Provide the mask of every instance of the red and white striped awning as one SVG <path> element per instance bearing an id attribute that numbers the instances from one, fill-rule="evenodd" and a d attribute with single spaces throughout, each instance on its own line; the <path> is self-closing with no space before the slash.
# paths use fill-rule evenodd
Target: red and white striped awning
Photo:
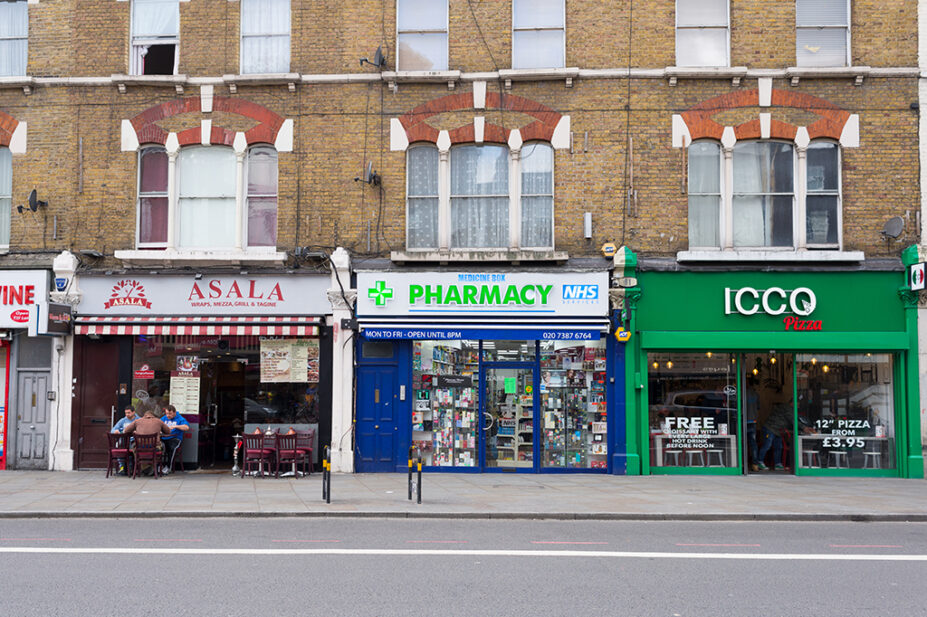
<path id="1" fill-rule="evenodd" d="M 322 317 L 300 316 L 211 317 L 181 316 L 76 316 L 75 321 L 75 335 L 154 335 L 249 336 L 317 336 Z"/>

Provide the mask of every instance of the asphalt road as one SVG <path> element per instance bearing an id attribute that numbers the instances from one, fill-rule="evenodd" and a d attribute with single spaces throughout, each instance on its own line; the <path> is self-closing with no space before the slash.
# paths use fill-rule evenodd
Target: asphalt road
<path id="1" fill-rule="evenodd" d="M 927 598 L 922 589 L 927 576 L 927 523 L 584 522 L 483 520 L 281 519 L 218 518 L 214 519 L 34 519 L 0 520 L 0 614 L 17 617 L 138 615 L 181 616 L 332 615 L 656 615 L 660 616 L 857 615 L 927 615 Z"/>

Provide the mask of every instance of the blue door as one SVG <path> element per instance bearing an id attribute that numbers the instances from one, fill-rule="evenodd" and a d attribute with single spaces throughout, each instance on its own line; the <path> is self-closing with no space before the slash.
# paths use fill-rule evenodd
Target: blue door
<path id="1" fill-rule="evenodd" d="M 358 472 L 385 472 L 396 471 L 396 452 L 399 439 L 399 424 L 396 417 L 398 406 L 398 368 L 394 366 L 358 366 L 358 392 L 356 416 L 356 466 Z"/>

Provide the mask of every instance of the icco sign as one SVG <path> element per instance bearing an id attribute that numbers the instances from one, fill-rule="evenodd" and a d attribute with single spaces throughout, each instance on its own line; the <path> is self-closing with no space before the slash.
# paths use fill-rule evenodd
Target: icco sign
<path id="1" fill-rule="evenodd" d="M 761 291 L 751 287 L 744 287 L 739 289 L 725 288 L 725 314 L 732 314 L 736 312 L 743 315 L 753 315 L 760 311 L 770 315 L 780 315 L 788 312 L 800 316 L 809 316 L 816 308 L 816 297 L 813 291 L 806 287 L 800 287 L 793 290 L 785 290 L 776 286 Z"/>

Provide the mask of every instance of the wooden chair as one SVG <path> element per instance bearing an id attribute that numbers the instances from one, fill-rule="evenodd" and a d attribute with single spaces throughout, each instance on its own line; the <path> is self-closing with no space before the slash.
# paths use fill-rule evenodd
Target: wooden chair
<path id="1" fill-rule="evenodd" d="M 118 467 L 120 460 L 124 461 L 127 470 L 130 456 L 129 443 L 129 436 L 119 433 L 108 433 L 109 457 L 106 477 L 109 478 L 115 463 Z"/>
<path id="2" fill-rule="evenodd" d="M 269 453 L 265 446 L 265 436 L 259 433 L 257 434 L 246 434 L 242 436 L 243 442 L 243 455 L 241 476 L 243 479 L 250 466 L 253 471 L 262 472 L 265 461 L 269 465 L 273 459 L 269 458 Z"/>
<path id="3" fill-rule="evenodd" d="M 159 477 L 159 468 L 161 460 L 160 435 L 135 435 L 134 452 L 133 478 L 137 477 L 143 460 L 151 463 L 153 467 L 153 473 L 155 478 Z"/>
<path id="4" fill-rule="evenodd" d="M 313 446 L 315 431 L 311 429 L 307 431 L 296 431 L 296 436 L 297 440 L 296 449 L 301 453 L 301 461 L 305 471 L 305 475 L 311 475 L 312 464 Z"/>
<path id="5" fill-rule="evenodd" d="M 291 464 L 295 473 L 302 455 L 297 448 L 297 438 L 296 434 L 277 434 L 275 442 L 275 477 L 279 479 L 280 467 L 281 463 L 287 464 Z"/>

